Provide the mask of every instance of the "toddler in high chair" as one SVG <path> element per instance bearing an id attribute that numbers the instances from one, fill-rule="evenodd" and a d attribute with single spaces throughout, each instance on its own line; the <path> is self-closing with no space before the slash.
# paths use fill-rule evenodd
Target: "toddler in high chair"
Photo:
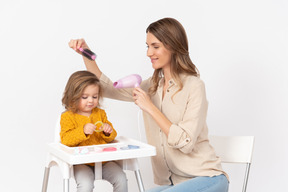
<path id="1" fill-rule="evenodd" d="M 66 110 L 66 111 L 62 113 L 60 122 L 61 128 L 60 136 L 61 138 L 61 143 L 70 147 L 104 144 L 108 143 L 114 140 L 117 135 L 117 133 L 112 124 L 108 121 L 105 110 L 99 108 L 99 99 L 101 99 L 101 87 L 98 78 L 92 73 L 88 71 L 77 71 L 71 75 L 66 85 L 62 100 L 62 103 Z M 113 192 L 124 192 L 128 191 L 126 174 L 118 164 L 112 161 L 103 163 L 102 168 L 102 177 L 113 185 Z M 92 192 L 94 187 L 94 164 L 84 164 L 80 165 L 74 165 L 74 175 L 77 185 L 77 192 Z M 96 124 L 101 121 L 103 124 L 97 132 L 96 130 Z"/>

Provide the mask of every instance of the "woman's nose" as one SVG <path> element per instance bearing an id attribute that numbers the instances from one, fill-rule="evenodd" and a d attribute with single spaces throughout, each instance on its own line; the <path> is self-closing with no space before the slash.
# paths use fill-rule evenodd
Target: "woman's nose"
<path id="1" fill-rule="evenodd" d="M 153 51 L 149 48 L 147 50 L 147 56 L 150 57 L 153 55 Z"/>

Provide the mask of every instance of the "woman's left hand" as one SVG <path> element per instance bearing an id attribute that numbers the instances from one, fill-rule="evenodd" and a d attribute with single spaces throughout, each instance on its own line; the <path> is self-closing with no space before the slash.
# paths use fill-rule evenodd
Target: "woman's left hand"
<path id="1" fill-rule="evenodd" d="M 152 109 L 153 104 L 148 94 L 140 88 L 138 87 L 136 87 L 133 91 L 133 95 L 134 103 L 139 106 L 142 110 L 149 113 L 150 109 Z"/>

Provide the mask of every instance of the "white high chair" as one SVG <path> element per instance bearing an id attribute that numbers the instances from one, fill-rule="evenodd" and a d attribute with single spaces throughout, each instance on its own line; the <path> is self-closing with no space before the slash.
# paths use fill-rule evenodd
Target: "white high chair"
<path id="1" fill-rule="evenodd" d="M 127 150 L 119 150 L 111 152 L 104 152 L 92 154 L 84 155 L 77 155 L 69 153 L 74 149 L 64 145 L 60 143 L 60 117 L 59 117 L 56 124 L 55 129 L 55 136 L 54 143 L 48 144 L 48 153 L 46 162 L 44 175 L 42 187 L 42 192 L 47 192 L 48 183 L 50 168 L 54 166 L 58 166 L 59 167 L 63 177 L 63 192 L 69 192 L 69 179 L 74 177 L 73 170 L 73 165 L 91 163 L 95 163 L 95 180 L 102 180 L 102 161 L 108 161 L 117 160 L 117 163 L 125 170 L 129 170 L 134 171 L 140 192 L 144 192 L 144 186 L 142 180 L 138 163 L 137 158 L 142 157 L 154 156 L 156 153 L 155 147 L 138 141 L 121 136 L 116 138 L 116 142 L 103 145 L 96 145 L 102 147 L 107 147 L 117 145 L 117 146 L 130 144 L 139 146 L 139 149 Z"/>

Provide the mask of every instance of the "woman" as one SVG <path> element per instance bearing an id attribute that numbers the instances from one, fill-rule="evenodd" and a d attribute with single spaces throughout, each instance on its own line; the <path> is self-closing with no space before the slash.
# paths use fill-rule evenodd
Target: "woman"
<path id="1" fill-rule="evenodd" d="M 183 27 L 178 21 L 172 18 L 163 18 L 149 25 L 146 31 L 147 35 L 146 43 L 148 47 L 147 54 L 151 61 L 154 72 L 152 77 L 142 82 L 139 88 L 135 88 L 132 93 L 130 89 L 115 89 L 111 80 L 102 73 L 95 62 L 83 57 L 87 70 L 91 71 L 99 78 L 104 90 L 103 96 L 118 100 L 133 101 L 144 111 L 143 115 L 148 143 L 155 146 L 158 154 L 152 158 L 152 163 L 155 183 L 161 186 L 147 191 L 150 192 L 179 192 L 227 192 L 229 183 L 227 174 L 222 170 L 221 161 L 215 154 L 213 147 L 209 145 L 208 134 L 208 129 L 206 123 L 207 110 L 208 104 L 206 98 L 204 82 L 199 78 L 198 71 L 189 56 L 187 36 Z M 69 41 L 69 46 L 79 53 L 79 48 L 89 48 L 83 39 Z"/>

